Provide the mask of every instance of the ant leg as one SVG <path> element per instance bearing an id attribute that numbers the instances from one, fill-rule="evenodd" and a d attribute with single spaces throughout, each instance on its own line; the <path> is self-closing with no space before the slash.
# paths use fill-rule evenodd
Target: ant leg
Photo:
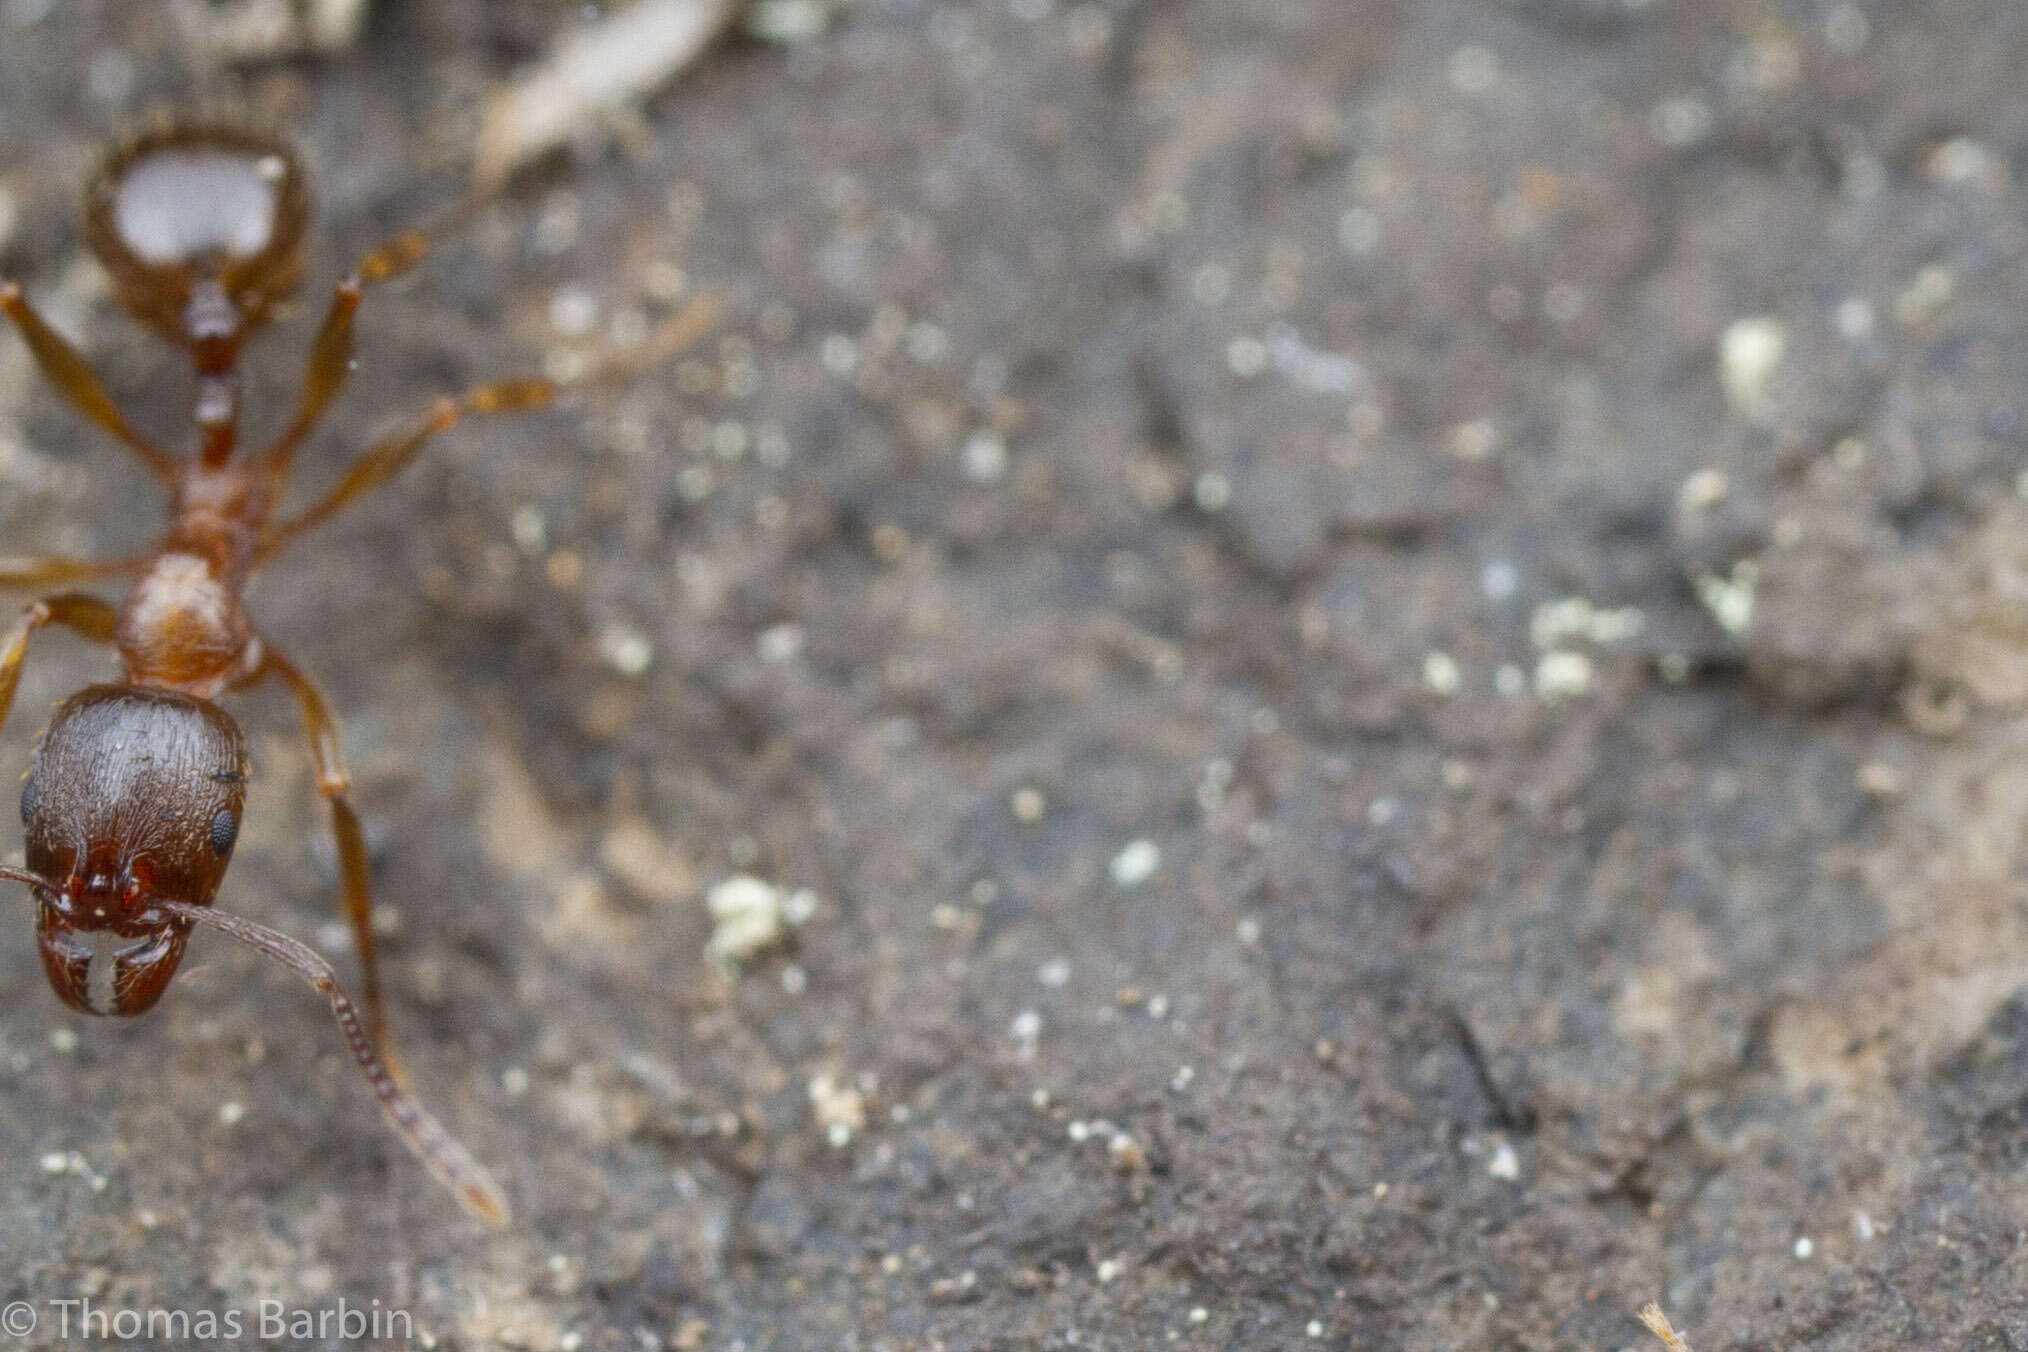
<path id="1" fill-rule="evenodd" d="M 668 320 L 641 346 L 567 384 L 540 378 L 522 378 L 478 386 L 457 397 L 442 396 L 419 423 L 372 446 L 357 459 L 342 480 L 322 498 L 270 529 L 257 552 L 256 567 L 272 559 L 299 535 L 321 523 L 387 481 L 408 465 L 430 440 L 468 418 L 544 408 L 565 390 L 623 378 L 675 355 L 703 335 L 715 318 L 715 301 L 701 296 Z"/>
<path id="2" fill-rule="evenodd" d="M 346 796 L 350 786 L 349 771 L 345 765 L 338 722 L 321 690 L 302 669 L 272 645 L 264 643 L 260 663 L 241 685 L 250 685 L 271 674 L 281 680 L 299 702 L 316 767 L 317 787 L 330 804 L 343 884 L 344 902 L 362 967 L 364 1003 L 370 1040 L 396 1080 L 406 1085 L 406 1074 L 389 1034 L 382 997 L 372 916 L 369 860 L 361 825 Z"/>
<path id="3" fill-rule="evenodd" d="M 175 458 L 131 427 L 82 355 L 35 312 L 16 282 L 0 282 L 0 311 L 12 319 L 29 347 L 39 369 L 62 396 L 77 412 L 110 434 L 136 454 L 161 481 L 173 482 L 176 472 Z"/>
<path id="4" fill-rule="evenodd" d="M 88 638 L 100 641 L 112 641 L 117 613 L 114 607 L 97 597 L 84 594 L 69 593 L 46 597 L 27 606 L 13 627 L 0 642 L 0 721 L 4 721 L 14 699 L 23 662 L 29 641 L 36 631 L 53 623 L 66 625 Z"/>
<path id="5" fill-rule="evenodd" d="M 363 257 L 350 275 L 337 284 L 328 310 L 311 347 L 296 415 L 281 437 L 264 453 L 263 460 L 277 495 L 286 481 L 294 455 L 342 387 L 350 370 L 353 351 L 353 319 L 367 287 L 406 273 L 427 257 L 439 237 L 462 222 L 466 213 L 461 213 L 447 224 L 430 230 L 413 230 L 397 235 Z"/>
<path id="6" fill-rule="evenodd" d="M 120 559 L 96 560 L 62 556 L 22 555 L 0 555 L 0 588 L 34 587 L 96 581 L 117 577 L 135 576 L 145 571 L 148 561 L 144 555 Z"/>

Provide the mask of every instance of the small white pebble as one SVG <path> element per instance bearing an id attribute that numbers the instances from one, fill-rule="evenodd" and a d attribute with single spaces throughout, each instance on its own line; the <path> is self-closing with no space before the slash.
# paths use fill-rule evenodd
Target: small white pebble
<path id="1" fill-rule="evenodd" d="M 600 655 L 609 667 L 623 676 L 637 677 L 645 673 L 652 662 L 654 654 L 652 642 L 645 634 L 629 625 L 614 622 L 601 631 L 598 642 Z"/>
<path id="2" fill-rule="evenodd" d="M 1544 654 L 1537 664 L 1535 676 L 1535 688 L 1538 695 L 1548 701 L 1576 697 L 1587 692 L 1593 678 L 1593 668 L 1590 658 L 1581 652 L 1566 650 L 1553 650 Z"/>
<path id="3" fill-rule="evenodd" d="M 546 521 L 542 509 L 532 504 L 525 504 L 515 509 L 510 522 L 510 532 L 518 548 L 526 555 L 532 556 L 540 554 L 547 544 Z"/>
<path id="4" fill-rule="evenodd" d="M 1479 580 L 1481 594 L 1486 600 L 1497 603 L 1509 599 L 1518 588 L 1519 579 L 1517 570 L 1512 564 L 1503 560 L 1495 560 L 1484 565 L 1481 570 Z"/>
<path id="5" fill-rule="evenodd" d="M 806 634 L 802 626 L 794 622 L 782 622 L 762 632 L 756 642 L 757 652 L 762 661 L 776 665 L 792 662 L 802 653 Z"/>
<path id="6" fill-rule="evenodd" d="M 1872 335 L 1875 325 L 1875 317 L 1872 305 L 1861 297 L 1848 297 L 1839 304 L 1835 313 L 1835 321 L 1841 336 L 1849 342 L 1860 342 Z"/>
<path id="7" fill-rule="evenodd" d="M 1987 148 L 1975 139 L 1960 136 L 1948 139 L 1936 147 L 1927 158 L 1926 170 L 1934 180 L 1951 184 L 1972 183 L 1987 176 L 1992 171 L 1994 160 Z"/>
<path id="8" fill-rule="evenodd" d="M 1531 642 L 1539 649 L 1550 649 L 1575 636 L 1588 634 L 1594 621 L 1594 611 L 1589 601 L 1581 596 L 1571 596 L 1544 603 L 1538 606 L 1531 617 L 1530 628 Z"/>
<path id="9" fill-rule="evenodd" d="M 1320 1320 L 1311 1319 L 1305 1327 L 1305 1333 L 1308 1338 L 1319 1339 L 1324 1335 L 1325 1327 Z"/>
<path id="10" fill-rule="evenodd" d="M 1520 666 L 1512 663 L 1501 664 L 1495 673 L 1494 682 L 1495 691 L 1502 696 L 1512 698 L 1524 694 L 1527 688 L 1527 676 Z"/>
<path id="11" fill-rule="evenodd" d="M 1073 1120 L 1067 1124 L 1066 1133 L 1069 1140 L 1073 1143 L 1081 1144 L 1087 1141 L 1090 1135 L 1090 1127 L 1084 1120 Z"/>
<path id="12" fill-rule="evenodd" d="M 1008 463 L 1008 453 L 1004 439 L 997 431 L 981 430 L 968 439 L 960 453 L 961 470 L 965 478 L 975 483 L 988 484 L 997 482 L 1005 476 Z"/>
<path id="13" fill-rule="evenodd" d="M 591 292 L 581 287 L 564 287 L 551 298 L 549 310 L 549 326 L 558 336 L 566 338 L 580 338 L 590 333 L 597 324 L 599 315 L 599 302 Z"/>
<path id="14" fill-rule="evenodd" d="M 737 962 L 752 956 L 774 943 L 781 934 L 782 909 L 780 889 L 765 880 L 748 875 L 736 875 L 714 885 L 706 894 L 706 905 L 715 925 L 705 947 L 706 959 L 719 962 Z"/>
<path id="15" fill-rule="evenodd" d="M 43 1172 L 51 1174 L 60 1174 L 66 1172 L 69 1166 L 69 1156 L 62 1152 L 50 1152 L 43 1154 L 40 1158 L 39 1163 Z"/>
<path id="16" fill-rule="evenodd" d="M 1764 315 L 1737 319 L 1725 329 L 1720 340 L 1721 383 L 1728 400 L 1739 412 L 1756 413 L 1762 411 L 1769 384 L 1787 351 L 1788 341 L 1787 331 L 1779 320 Z"/>
<path id="17" fill-rule="evenodd" d="M 503 1070 L 500 1078 L 503 1091 L 511 1097 L 518 1097 L 525 1094 L 531 1086 L 531 1076 L 525 1068 L 515 1066 Z"/>
<path id="18" fill-rule="evenodd" d="M 1713 117 L 1710 106 L 1693 96 L 1662 100 L 1655 105 L 1650 114 L 1650 129 L 1656 140 L 1666 146 L 1679 149 L 1691 146 L 1704 139 L 1712 129 Z"/>
<path id="19" fill-rule="evenodd" d="M 236 1100 L 229 1100 L 219 1106 L 217 1113 L 218 1119 L 221 1124 L 229 1127 L 237 1124 L 244 1118 L 246 1110 L 244 1104 Z"/>
<path id="20" fill-rule="evenodd" d="M 1159 847 L 1152 841 L 1143 838 L 1132 841 L 1119 852 L 1111 862 L 1110 873 L 1116 885 L 1125 888 L 1134 887 L 1146 881 L 1160 867 L 1161 855 Z"/>
<path id="21" fill-rule="evenodd" d="M 1729 480 L 1724 473 L 1715 469 L 1705 468 L 1694 472 L 1684 480 L 1678 491 L 1678 510 L 1685 513 L 1694 513 L 1716 505 L 1724 499 L 1729 491 Z"/>
<path id="22" fill-rule="evenodd" d="M 1036 977 L 1039 983 L 1049 988 L 1061 988 L 1067 984 L 1072 974 L 1073 966 L 1070 958 L 1063 956 L 1056 956 L 1047 960 L 1038 967 Z"/>
<path id="23" fill-rule="evenodd" d="M 1381 226 L 1379 216 L 1369 208 L 1353 207 L 1342 213 L 1339 219 L 1336 232 L 1339 245 L 1346 253 L 1356 256 L 1370 253 L 1379 243 Z"/>
<path id="24" fill-rule="evenodd" d="M 1046 799 L 1042 792 L 1032 787 L 1023 787 L 1015 790 L 1010 796 L 1009 807 L 1016 820 L 1024 824 L 1032 824 L 1040 819 L 1046 809 Z"/>
<path id="25" fill-rule="evenodd" d="M 1205 1307 L 1199 1306 L 1191 1308 L 1188 1317 L 1192 1324 L 1202 1324 L 1208 1321 L 1209 1313 Z"/>
<path id="26" fill-rule="evenodd" d="M 1490 419 L 1479 419 L 1460 424 L 1452 428 L 1448 436 L 1449 454 L 1460 460 L 1472 463 L 1482 462 L 1490 458 L 1498 446 L 1498 426 Z"/>
<path id="27" fill-rule="evenodd" d="M 1229 480 L 1222 474 L 1211 470 L 1197 476 L 1193 486 L 1193 501 L 1199 510 L 1209 513 L 1221 512 L 1230 503 L 1231 489 Z"/>
<path id="28" fill-rule="evenodd" d="M 1921 269 L 1907 287 L 1897 294 L 1893 306 L 1896 320 L 1907 327 L 1919 324 L 1936 314 L 1952 298 L 1955 288 L 1954 275 L 1949 268 L 1939 265 L 1930 265 Z"/>
<path id="29" fill-rule="evenodd" d="M 1457 692 L 1463 682 L 1458 662 L 1449 654 L 1442 651 L 1432 651 L 1424 657 L 1422 669 L 1423 684 L 1429 692 L 1440 697 L 1449 697 Z"/>
<path id="30" fill-rule="evenodd" d="M 1024 1009 L 1017 1014 L 1010 1026 L 1010 1037 L 1015 1041 L 1017 1057 L 1025 1061 L 1033 1061 L 1037 1053 L 1042 1022 L 1039 1013 L 1033 1009 Z"/>
<path id="31" fill-rule="evenodd" d="M 1232 374 L 1242 379 L 1251 379 L 1258 376 L 1265 369 L 1268 359 L 1268 352 L 1265 344 L 1259 338 L 1243 335 L 1234 338 L 1227 344 L 1226 355 L 1227 365 Z"/>
<path id="32" fill-rule="evenodd" d="M 1797 1238 L 1794 1245 L 1794 1256 L 1799 1260 L 1808 1260 L 1814 1255 L 1814 1243 L 1808 1236 Z"/>
<path id="33" fill-rule="evenodd" d="M 1256 919 L 1248 917 L 1240 920 L 1235 927 L 1236 938 L 1243 945 L 1252 946 L 1260 941 L 1262 930 L 1260 922 Z"/>
<path id="34" fill-rule="evenodd" d="M 824 1129 L 829 1143 L 835 1148 L 842 1148 L 865 1123 L 865 1103 L 861 1090 L 826 1073 L 814 1077 L 808 1082 L 807 1092 L 817 1124 Z"/>
<path id="35" fill-rule="evenodd" d="M 1120 1267 L 1119 1263 L 1113 1259 L 1105 1259 L 1098 1262 L 1095 1273 L 1096 1279 L 1101 1285 L 1110 1283 L 1117 1277 Z"/>
<path id="36" fill-rule="evenodd" d="M 1497 54 L 1484 46 L 1471 44 L 1459 47 L 1450 54 L 1447 73 L 1451 87 L 1459 93 L 1475 96 L 1490 92 L 1498 83 L 1500 72 Z"/>
<path id="37" fill-rule="evenodd" d="M 1862 1241 L 1869 1241 L 1876 1236 L 1876 1227 L 1870 1215 L 1864 1210 L 1854 1211 L 1853 1220 L 1853 1227 L 1856 1238 Z"/>
<path id="38" fill-rule="evenodd" d="M 1520 1176 L 1520 1163 L 1518 1155 L 1513 1146 L 1505 1141 L 1499 1141 L 1487 1166 L 1489 1176 L 1505 1181 L 1517 1181 Z"/>
<path id="39" fill-rule="evenodd" d="M 1150 1018 L 1160 1020 L 1166 1017 L 1170 1008 L 1170 1001 L 1168 995 L 1159 993 L 1150 997 L 1147 1004 L 1147 1008 Z"/>
<path id="40" fill-rule="evenodd" d="M 1729 578 L 1710 573 L 1700 574 L 1693 579 L 1695 591 L 1722 630 L 1730 634 L 1742 634 L 1751 627 L 1756 606 L 1759 566 L 1752 560 L 1743 560 L 1735 565 Z"/>
<path id="41" fill-rule="evenodd" d="M 849 376 L 856 369 L 858 362 L 858 345 L 849 335 L 835 333 L 825 336 L 820 345 L 820 360 L 826 372 L 836 377 Z"/>

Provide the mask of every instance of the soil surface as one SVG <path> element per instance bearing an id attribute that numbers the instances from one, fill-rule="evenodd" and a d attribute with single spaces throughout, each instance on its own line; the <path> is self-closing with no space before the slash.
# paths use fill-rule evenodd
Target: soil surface
<path id="1" fill-rule="evenodd" d="M 1427 0 L 850 0 L 827 9 L 774 1 L 776 31 L 828 14 L 794 41 L 733 37 L 636 111 L 535 167 L 412 278 L 370 295 L 351 390 L 301 464 L 305 492 L 438 391 L 534 367 L 565 373 L 707 290 L 722 302 L 715 335 L 666 369 L 553 412 L 468 425 L 261 578 L 256 617 L 333 692 L 374 848 L 394 1021 L 419 1090 L 510 1191 L 517 1221 L 498 1233 L 462 1217 L 381 1125 L 320 1001 L 284 972 L 205 934 L 158 1011 L 131 1024 L 70 1015 L 41 978 L 27 913 L 0 938 L 0 1299 L 30 1302 L 42 1347 L 82 1299 L 103 1311 L 402 1310 L 423 1346 L 472 1349 L 1623 1348 L 1655 1346 L 1632 1312 L 1658 1298 L 1700 1351 L 2028 1345 L 2028 192 L 2028 11 L 1996 0 Z M 142 426 L 182 436 L 188 375 L 118 313 L 81 245 L 74 204 L 98 145 L 154 107 L 230 98 L 296 136 L 317 173 L 322 233 L 306 300 L 250 358 L 253 426 L 281 425 L 325 289 L 362 250 L 456 202 L 482 100 L 588 14 L 551 0 L 386 2 L 340 53 L 218 69 L 194 59 L 164 5 L 0 3 L 0 267 L 84 345 Z M 153 486 L 49 395 L 14 338 L 0 342 L 0 536 L 9 552 L 136 549 L 159 521 Z M 233 701 L 257 762 L 244 835 L 219 903 L 319 944 L 356 981 L 324 820 L 292 709 L 267 693 Z M 111 669 L 74 638 L 39 641 L 0 752 L 0 777 L 19 773 L 52 702 Z M 772 944 L 715 929 L 711 897 L 788 912 Z"/>

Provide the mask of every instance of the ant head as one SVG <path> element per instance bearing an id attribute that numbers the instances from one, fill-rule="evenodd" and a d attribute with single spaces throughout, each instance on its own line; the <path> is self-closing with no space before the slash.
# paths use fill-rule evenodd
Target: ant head
<path id="1" fill-rule="evenodd" d="M 112 276 L 122 303 L 134 316 L 206 363 L 230 364 L 242 339 L 298 288 L 306 262 L 309 192 L 303 170 L 287 144 L 268 134 L 223 122 L 189 122 L 159 126 L 113 148 L 86 189 L 85 226 L 90 246 Z"/>
<path id="2" fill-rule="evenodd" d="M 137 1015 L 155 1004 L 181 960 L 190 928 L 160 907 L 163 901 L 209 906 L 224 876 L 241 818 L 246 770 L 243 736 L 227 714 L 207 701 L 149 687 L 101 685 L 82 690 L 60 706 L 36 756 L 21 799 L 26 863 L 38 905 L 38 940 L 46 973 L 58 995 L 83 1013 Z"/>

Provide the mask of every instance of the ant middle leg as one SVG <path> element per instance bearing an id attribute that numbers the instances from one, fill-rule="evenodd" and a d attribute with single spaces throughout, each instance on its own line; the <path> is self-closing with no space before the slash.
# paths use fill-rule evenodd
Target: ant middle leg
<path id="1" fill-rule="evenodd" d="M 114 607 L 96 596 L 69 592 L 45 598 L 29 604 L 15 624 L 0 641 L 0 723 L 4 721 L 14 699 L 29 641 L 38 630 L 52 623 L 64 625 L 93 640 L 107 642 L 113 639 L 117 613 Z"/>
<path id="2" fill-rule="evenodd" d="M 176 458 L 131 427 L 83 355 L 39 316 L 15 281 L 0 282 L 0 313 L 6 314 L 18 328 L 41 372 L 71 407 L 127 447 L 165 484 L 173 482 L 177 467 Z"/>
<path id="3" fill-rule="evenodd" d="M 344 904 L 361 963 L 367 1028 L 373 1046 L 396 1081 L 406 1086 L 406 1072 L 387 1025 L 378 968 L 368 852 L 360 822 L 348 799 L 350 776 L 344 760 L 338 721 L 316 682 L 282 652 L 264 640 L 261 661 L 239 686 L 251 685 L 272 674 L 287 686 L 300 706 L 315 765 L 318 789 L 330 805 L 342 881 Z"/>

